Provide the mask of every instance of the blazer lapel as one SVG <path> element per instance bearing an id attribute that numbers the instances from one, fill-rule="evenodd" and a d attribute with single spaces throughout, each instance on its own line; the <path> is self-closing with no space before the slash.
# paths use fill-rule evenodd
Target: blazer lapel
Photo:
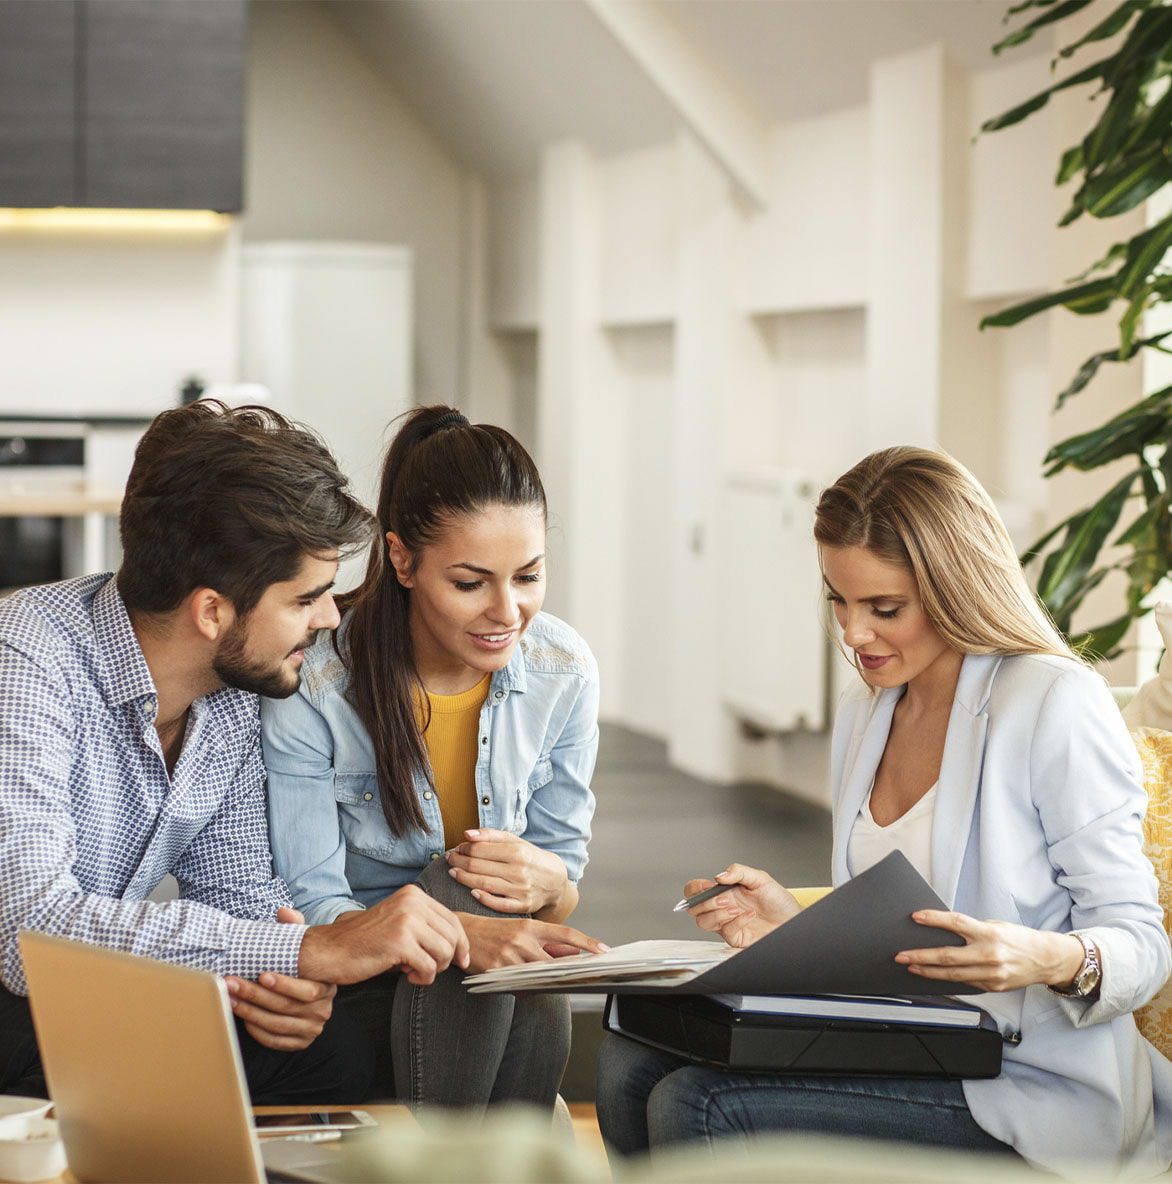
<path id="1" fill-rule="evenodd" d="M 844 765 L 842 794 L 836 806 L 833 828 L 832 881 L 836 886 L 850 878 L 847 862 L 847 847 L 852 826 L 870 790 L 888 739 L 894 710 L 903 692 L 903 687 L 882 691 L 873 698 L 869 711 L 863 718 L 853 739 Z"/>
<path id="2" fill-rule="evenodd" d="M 932 876 L 934 888 L 949 909 L 954 906 L 980 784 L 988 719 L 987 707 L 994 677 L 1002 660 L 1001 654 L 967 655 L 963 662 L 947 730 L 932 830 Z"/>

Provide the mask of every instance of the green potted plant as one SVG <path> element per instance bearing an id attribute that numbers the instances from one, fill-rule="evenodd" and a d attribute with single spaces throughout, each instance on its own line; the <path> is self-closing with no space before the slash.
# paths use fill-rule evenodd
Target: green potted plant
<path id="1" fill-rule="evenodd" d="M 1116 653 L 1131 623 L 1151 609 L 1151 592 L 1172 567 L 1172 386 L 1153 391 L 1095 429 L 1061 440 L 1044 458 L 1046 477 L 1070 468 L 1086 472 L 1115 461 L 1130 460 L 1127 473 L 1091 505 L 1071 515 L 1034 543 L 1022 558 L 1027 565 L 1041 561 L 1037 593 L 1073 644 L 1107 658 Z M 1162 0 L 1127 0 L 1113 7 L 1090 30 L 1058 51 L 1058 60 L 1100 49 L 1099 43 L 1118 38 L 1112 51 L 982 126 L 982 132 L 993 132 L 1019 122 L 1043 107 L 1056 92 L 1081 85 L 1097 87 L 1099 117 L 1082 140 L 1062 153 L 1055 184 L 1074 188 L 1060 227 L 1081 217 L 1110 218 L 1129 212 L 1172 182 L 1172 6 Z M 1141 321 L 1148 311 L 1172 300 L 1172 270 L 1165 261 L 1172 244 L 1171 214 L 1133 237 L 1119 242 L 1061 290 L 1015 304 L 981 320 L 981 327 L 1008 327 L 1059 305 L 1078 315 L 1118 315 L 1119 346 L 1089 356 L 1057 398 L 1057 409 L 1089 385 L 1104 365 L 1133 363 L 1145 349 L 1172 353 L 1172 331 L 1141 336 Z M 994 46 L 994 54 L 1029 40 L 1039 29 L 1062 21 L 1090 5 L 1094 0 L 1025 0 L 1009 10 L 1006 19 L 1021 18 L 1027 21 Z M 1088 630 L 1074 632 L 1071 619 L 1089 593 L 1115 569 L 1126 573 L 1126 601 L 1122 614 Z M 1118 549 L 1109 561 L 1102 552 L 1109 543 Z"/>

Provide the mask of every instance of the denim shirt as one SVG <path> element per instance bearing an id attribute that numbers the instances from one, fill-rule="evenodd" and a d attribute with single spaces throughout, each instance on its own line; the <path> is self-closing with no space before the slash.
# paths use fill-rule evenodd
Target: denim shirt
<path id="1" fill-rule="evenodd" d="M 371 738 L 346 697 L 349 676 L 328 634 L 305 652 L 300 690 L 286 700 L 261 700 L 262 743 L 268 778 L 269 824 L 275 871 L 288 883 L 295 903 L 311 925 L 329 923 L 344 911 L 371 905 L 409 882 L 445 850 L 440 804 L 423 771 L 416 772 L 414 786 L 427 828 L 396 836 L 390 831 L 381 806 Z M 475 783 L 480 825 L 516 834 L 563 859 L 571 882 L 583 873 L 594 805 L 590 784 L 597 752 L 599 685 L 596 661 L 583 640 L 561 620 L 542 612 L 534 617 L 505 668 L 494 672 L 479 720 Z"/>

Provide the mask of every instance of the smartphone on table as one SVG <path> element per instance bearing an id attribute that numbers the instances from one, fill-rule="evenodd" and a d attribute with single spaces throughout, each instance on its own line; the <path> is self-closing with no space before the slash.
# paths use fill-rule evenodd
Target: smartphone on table
<path id="1" fill-rule="evenodd" d="M 376 1126 L 376 1122 L 369 1113 L 361 1110 L 340 1110 L 336 1111 L 305 1111 L 293 1113 L 254 1115 L 254 1126 L 259 1136 L 286 1136 L 296 1134 L 309 1134 L 327 1131 L 343 1131 Z"/>

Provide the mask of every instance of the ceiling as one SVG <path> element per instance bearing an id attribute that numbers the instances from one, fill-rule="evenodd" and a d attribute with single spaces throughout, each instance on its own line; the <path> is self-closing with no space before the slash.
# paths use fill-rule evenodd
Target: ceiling
<path id="1" fill-rule="evenodd" d="M 536 169 L 542 145 L 573 135 L 603 155 L 665 141 L 673 135 L 679 120 L 668 101 L 581 0 L 326 0 L 325 9 L 370 61 L 464 163 L 490 176 L 525 175 Z M 989 48 L 1001 33 L 1004 5 L 997 0 L 641 0 L 675 23 L 714 74 L 758 111 L 766 123 L 796 119 L 865 102 L 870 62 L 941 41 L 961 64 L 975 68 L 994 63 Z M 1017 53 L 1036 53 L 1050 44 L 1042 41 Z"/>

